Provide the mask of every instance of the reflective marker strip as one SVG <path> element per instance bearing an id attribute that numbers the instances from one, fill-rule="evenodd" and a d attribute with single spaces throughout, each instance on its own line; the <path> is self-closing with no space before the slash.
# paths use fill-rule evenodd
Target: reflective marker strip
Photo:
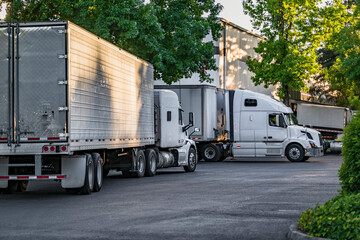
<path id="1" fill-rule="evenodd" d="M 54 175 L 50 176 L 0 176 L 0 180 L 32 180 L 51 179 L 49 180 L 56 179 L 64 179 L 67 177 L 64 175 Z"/>
<path id="2" fill-rule="evenodd" d="M 49 137 L 46 139 L 51 140 L 60 140 L 60 137 Z"/>
<path id="3" fill-rule="evenodd" d="M 18 176 L 17 179 L 29 179 L 29 176 Z"/>
<path id="4" fill-rule="evenodd" d="M 29 138 L 22 138 L 19 140 L 24 141 L 54 141 L 65 140 L 65 138 L 55 137 L 44 137 L 46 138 L 40 137 L 42 138 L 38 137 L 31 137 Z M 6 138 L 5 140 L 7 140 Z"/>
<path id="5" fill-rule="evenodd" d="M 41 139 L 39 138 L 28 138 L 29 141 L 39 141 Z"/>

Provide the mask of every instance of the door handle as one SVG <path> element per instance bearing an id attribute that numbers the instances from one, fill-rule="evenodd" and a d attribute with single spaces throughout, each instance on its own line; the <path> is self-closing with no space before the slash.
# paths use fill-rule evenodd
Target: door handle
<path id="1" fill-rule="evenodd" d="M 272 139 L 272 136 L 268 136 L 269 139 Z"/>

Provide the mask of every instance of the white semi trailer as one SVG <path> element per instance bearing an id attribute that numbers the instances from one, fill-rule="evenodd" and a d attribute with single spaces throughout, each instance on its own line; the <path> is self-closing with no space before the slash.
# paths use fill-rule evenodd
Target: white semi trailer
<path id="1" fill-rule="evenodd" d="M 199 85 L 157 85 L 156 88 L 161 89 L 170 89 L 176 92 L 180 98 L 180 102 L 185 112 L 194 112 L 195 119 L 194 127 L 190 129 L 191 134 L 190 136 L 197 144 L 201 157 L 207 161 L 219 161 L 225 159 L 228 155 L 236 158 L 245 157 L 286 157 L 291 161 L 297 162 L 306 160 L 310 157 L 323 156 L 323 144 L 321 135 L 318 131 L 295 125 L 296 120 L 291 109 L 280 102 L 266 95 L 246 90 L 228 90 L 224 91 L 213 86 Z M 194 128 L 200 131 L 194 132 Z"/>
<path id="2" fill-rule="evenodd" d="M 326 105 L 311 103 L 297 102 L 293 104 L 299 124 L 309 127 L 318 131 L 322 134 L 323 139 L 326 140 L 324 145 L 325 150 L 329 147 L 333 152 L 337 152 L 341 151 L 342 147 L 341 137 L 344 129 L 351 120 L 354 112 L 348 108 L 335 106 Z"/>
<path id="3" fill-rule="evenodd" d="M 0 190 L 10 192 L 25 191 L 29 180 L 60 180 L 62 188 L 86 194 L 101 190 L 104 175 L 111 169 L 120 170 L 124 175 L 139 177 L 155 175 L 158 168 L 180 166 L 189 172 L 195 171 L 197 161 L 196 143 L 186 137 L 186 129 L 191 125 L 193 114 L 189 114 L 189 126 L 184 126 L 181 117 L 182 111 L 175 93 L 168 90 L 153 90 L 153 66 L 68 21 L 58 22 L 16 23 L 0 23 L 0 111 Z"/>

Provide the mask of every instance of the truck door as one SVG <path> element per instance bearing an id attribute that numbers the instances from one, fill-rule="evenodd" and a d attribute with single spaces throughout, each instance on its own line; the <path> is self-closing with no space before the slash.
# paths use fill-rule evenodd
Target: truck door
<path id="1" fill-rule="evenodd" d="M 18 25 L 13 28 L 15 39 L 14 44 L 15 48 L 14 75 L 14 90 L 15 128 L 15 141 L 19 142 L 48 141 L 65 140 L 67 112 L 67 102 L 66 95 L 67 88 L 66 57 L 66 33 L 64 25 L 56 26 L 20 26 Z"/>
<path id="2" fill-rule="evenodd" d="M 11 66 L 12 68 L 11 61 L 12 63 L 11 54 L 11 45 L 12 41 L 11 28 L 6 27 L 2 27 L 0 30 L 0 91 L 0 107 L 1 111 L 0 118 L 0 143 L 6 142 L 10 141 L 11 135 L 11 124 L 12 120 L 8 118 L 12 115 L 10 115 L 12 101 L 11 103 L 11 94 L 10 90 L 11 84 L 10 80 L 11 78 Z"/>
<path id="3" fill-rule="evenodd" d="M 267 141 L 266 139 L 267 145 L 267 155 L 280 155 L 282 154 L 283 142 L 288 138 L 288 134 L 287 127 L 284 117 L 282 113 L 269 113 L 268 116 Z"/>

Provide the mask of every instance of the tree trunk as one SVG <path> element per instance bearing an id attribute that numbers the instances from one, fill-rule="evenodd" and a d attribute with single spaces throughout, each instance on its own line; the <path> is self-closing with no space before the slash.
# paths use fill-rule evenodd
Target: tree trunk
<path id="1" fill-rule="evenodd" d="M 284 89 L 284 91 L 285 95 L 283 101 L 284 99 L 284 104 L 289 107 L 290 105 L 290 95 L 289 86 L 284 86 L 285 91 Z"/>

